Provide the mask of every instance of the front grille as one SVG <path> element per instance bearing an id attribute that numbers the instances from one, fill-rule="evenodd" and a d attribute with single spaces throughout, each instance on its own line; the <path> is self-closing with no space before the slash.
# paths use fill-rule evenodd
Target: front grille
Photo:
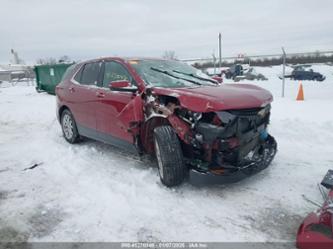
<path id="1" fill-rule="evenodd" d="M 255 108 L 251 109 L 247 109 L 237 110 L 232 110 L 228 112 L 230 113 L 237 116 L 254 116 L 258 115 L 259 111 L 260 111 L 264 108 Z"/>
<path id="2" fill-rule="evenodd" d="M 235 110 L 231 110 L 228 112 L 239 117 L 257 116 L 259 113 L 261 111 L 265 109 L 265 111 L 267 114 L 270 110 L 270 105 L 268 105 L 264 107 L 254 108 L 245 109 Z"/>
<path id="3" fill-rule="evenodd" d="M 234 110 L 228 111 L 232 114 L 237 116 L 237 120 L 238 132 L 244 133 L 256 128 L 265 123 L 267 125 L 269 121 L 270 111 L 270 106 L 267 106 L 263 108 L 257 108 L 238 110 Z"/>

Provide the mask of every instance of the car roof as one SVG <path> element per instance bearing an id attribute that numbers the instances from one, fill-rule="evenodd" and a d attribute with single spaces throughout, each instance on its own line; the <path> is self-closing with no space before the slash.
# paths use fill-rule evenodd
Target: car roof
<path id="1" fill-rule="evenodd" d="M 106 56 L 104 57 L 105 56 L 97 58 L 82 61 L 79 63 L 85 63 L 92 62 L 100 60 L 118 60 L 126 62 L 129 61 L 149 60 L 155 61 L 153 60 L 159 61 L 163 60 L 164 61 L 168 61 L 168 59 L 153 57 L 120 57 Z"/>

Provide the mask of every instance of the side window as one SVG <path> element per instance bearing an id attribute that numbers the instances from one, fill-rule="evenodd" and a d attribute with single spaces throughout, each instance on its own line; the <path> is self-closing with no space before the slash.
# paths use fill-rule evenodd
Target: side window
<path id="1" fill-rule="evenodd" d="M 81 80 L 81 77 L 84 66 L 81 66 L 80 70 L 78 71 L 74 77 L 74 80 L 78 82 L 82 81 Z"/>
<path id="2" fill-rule="evenodd" d="M 105 62 L 103 81 L 103 87 L 108 88 L 110 82 L 114 81 L 125 80 L 126 80 L 132 83 L 132 85 L 135 85 L 133 79 L 125 67 L 119 63 L 112 61 L 109 61 Z"/>
<path id="3" fill-rule="evenodd" d="M 99 62 L 95 62 L 93 63 L 89 63 L 85 64 L 82 70 L 81 76 L 79 81 L 77 80 L 80 84 L 87 85 L 95 85 L 97 82 L 100 69 L 100 64 Z M 80 75 L 80 72 L 79 73 Z"/>

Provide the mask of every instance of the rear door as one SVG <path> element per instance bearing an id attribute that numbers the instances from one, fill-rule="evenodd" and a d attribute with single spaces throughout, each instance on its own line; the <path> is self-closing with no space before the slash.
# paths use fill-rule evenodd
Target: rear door
<path id="1" fill-rule="evenodd" d="M 97 62 L 91 62 L 84 64 L 72 80 L 72 83 L 69 88 L 70 100 L 69 106 L 73 114 L 77 124 L 78 128 L 80 134 L 90 136 L 89 133 L 93 133 L 96 129 L 96 115 L 95 111 L 96 107 L 96 95 L 97 85 L 100 73 L 101 66 L 101 62 L 95 61 Z"/>
<path id="2" fill-rule="evenodd" d="M 134 135 L 131 131 L 132 125 L 136 122 L 142 119 L 143 115 L 141 97 L 132 89 L 137 89 L 137 85 L 132 76 L 128 71 L 125 65 L 118 61 L 111 60 L 113 61 L 105 61 L 103 66 L 101 82 L 97 93 L 98 99 L 98 106 L 96 110 L 97 129 L 100 134 L 105 134 L 104 138 L 109 142 L 122 147 L 126 147 L 126 144 L 134 144 Z M 109 85 L 111 81 L 127 80 L 127 81 L 131 82 L 131 91 L 127 89 L 110 90 Z"/>

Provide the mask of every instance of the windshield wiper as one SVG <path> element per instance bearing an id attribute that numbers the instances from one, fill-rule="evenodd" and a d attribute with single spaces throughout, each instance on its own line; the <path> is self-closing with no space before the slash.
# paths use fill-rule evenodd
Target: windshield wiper
<path id="1" fill-rule="evenodd" d="M 174 72 L 185 75 L 190 76 L 197 79 L 210 82 L 215 84 L 216 85 L 217 85 L 216 81 L 211 79 L 209 79 L 202 77 L 196 75 L 192 73 L 187 73 L 176 70 L 173 70 L 173 72 Z"/>
<path id="2" fill-rule="evenodd" d="M 181 77 L 179 77 L 165 70 L 162 70 L 157 68 L 151 67 L 151 70 L 159 72 L 167 75 L 174 78 L 184 80 L 192 83 L 198 85 L 203 85 L 198 82 L 193 80 L 192 80 Z"/>

